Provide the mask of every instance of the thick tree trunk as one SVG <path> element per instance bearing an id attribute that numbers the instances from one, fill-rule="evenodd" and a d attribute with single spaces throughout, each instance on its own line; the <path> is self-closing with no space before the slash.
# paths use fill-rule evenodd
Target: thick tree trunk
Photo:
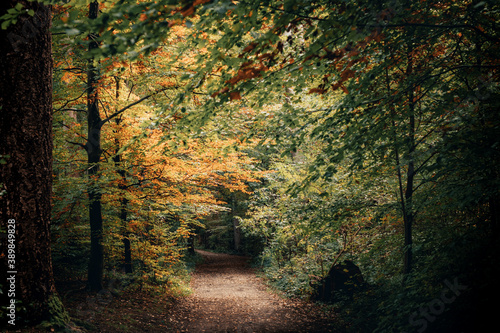
<path id="1" fill-rule="evenodd" d="M 88 169 L 89 183 L 88 187 L 89 205 L 89 217 L 91 232 L 91 250 L 88 271 L 88 280 L 89 288 L 93 291 L 98 291 L 102 289 L 103 267 L 103 227 L 101 201 L 102 194 L 98 180 L 99 165 L 102 152 L 101 145 L 101 129 L 102 125 L 98 107 L 98 93 L 97 89 L 98 79 L 98 69 L 94 63 L 94 59 L 90 58 L 89 62 L 87 76 L 87 102 L 88 124 L 88 139 L 86 147 L 88 158 Z M 89 19 L 93 19 L 97 18 L 99 5 L 96 0 L 89 5 Z M 98 43 L 92 40 L 96 37 L 95 33 L 88 36 L 91 41 L 89 45 L 89 52 L 98 47 Z"/>
<path id="2" fill-rule="evenodd" d="M 34 2 L 6 0 L 0 2 L 0 16 L 18 3 L 22 3 L 25 9 L 32 9 L 36 14 L 32 17 L 26 14 L 20 16 L 17 23 L 0 32 L 0 161 L 0 227 L 3 233 L 0 239 L 1 281 L 2 291 L 0 295 L 2 302 L 1 306 L 10 305 L 13 300 L 19 302 L 8 310 L 8 315 L 1 318 L 9 329 L 13 329 L 24 324 L 35 324 L 58 315 L 54 308 L 55 301 L 59 305 L 55 291 L 52 269 L 50 242 L 51 201 L 52 179 L 52 70 L 50 25 L 51 19 L 51 8 Z M 61 306 L 59 314 L 64 315 L 64 310 Z"/>

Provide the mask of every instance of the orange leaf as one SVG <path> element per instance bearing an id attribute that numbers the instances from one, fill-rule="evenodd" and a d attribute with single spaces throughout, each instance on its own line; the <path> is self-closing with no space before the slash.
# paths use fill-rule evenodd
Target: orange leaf
<path id="1" fill-rule="evenodd" d="M 327 91 L 326 89 L 318 88 L 313 88 L 309 90 L 309 94 L 317 93 L 319 94 L 323 94 Z"/>
<path id="2" fill-rule="evenodd" d="M 234 91 L 229 93 L 230 99 L 231 100 L 241 100 L 241 97 L 240 92 L 236 91 Z"/>

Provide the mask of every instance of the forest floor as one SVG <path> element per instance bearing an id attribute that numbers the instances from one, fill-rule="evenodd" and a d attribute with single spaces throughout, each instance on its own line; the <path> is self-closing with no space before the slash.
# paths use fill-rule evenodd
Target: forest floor
<path id="1" fill-rule="evenodd" d="M 71 302 L 65 304 L 77 324 L 81 328 L 73 328 L 72 332 L 248 332 L 340 332 L 335 329 L 336 319 L 330 308 L 302 301 L 288 299 L 270 290 L 249 264 L 249 257 L 215 253 L 198 250 L 204 261 L 197 265 L 191 279 L 192 294 L 185 297 L 167 297 L 157 294 L 152 295 L 139 291 L 125 292 L 116 297 L 104 294 L 97 298 L 90 298 L 83 293 L 71 296 Z"/>

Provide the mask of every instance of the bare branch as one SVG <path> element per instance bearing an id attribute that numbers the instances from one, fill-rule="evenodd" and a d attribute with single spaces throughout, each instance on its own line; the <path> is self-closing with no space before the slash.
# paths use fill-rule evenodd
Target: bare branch
<path id="1" fill-rule="evenodd" d="M 126 106 L 110 115 L 99 123 L 99 127 L 102 127 L 103 125 L 132 107 L 162 92 L 166 90 L 179 88 L 179 86 L 176 86 L 172 87 L 167 87 L 154 92 Z"/>
<path id="2" fill-rule="evenodd" d="M 87 146 L 84 144 L 76 142 L 71 142 L 73 141 L 66 140 L 67 143 L 75 145 L 80 147 L 86 150 L 87 150 Z"/>
<path id="3" fill-rule="evenodd" d="M 83 91 L 81 95 L 80 95 L 74 99 L 69 100 L 62 106 L 58 109 L 54 110 L 54 114 L 55 113 L 62 110 L 62 109 L 66 108 L 67 105 L 71 102 L 75 101 L 79 99 L 85 94 L 86 94 L 87 90 Z"/>

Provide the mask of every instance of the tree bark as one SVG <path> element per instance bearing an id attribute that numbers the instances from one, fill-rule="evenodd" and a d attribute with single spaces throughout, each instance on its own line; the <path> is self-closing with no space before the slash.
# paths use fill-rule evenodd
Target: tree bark
<path id="1" fill-rule="evenodd" d="M 124 232 L 122 240 L 124 244 L 124 267 L 125 273 L 133 273 L 131 253 L 131 245 L 127 228 L 128 221 L 127 223 L 128 212 L 127 208 L 128 204 L 128 200 L 126 196 L 126 172 L 123 168 L 122 163 L 122 157 L 119 153 L 121 146 L 119 135 L 119 128 L 115 133 L 115 155 L 113 158 L 117 172 L 120 176 L 122 181 L 118 186 L 121 195 L 120 202 L 120 220 L 121 220 Z M 120 95 L 120 78 L 115 76 L 116 88 L 115 98 L 118 103 Z M 122 119 L 121 115 L 115 118 L 115 122 L 118 127 L 121 123 Z"/>
<path id="2" fill-rule="evenodd" d="M 52 174 L 52 69 L 50 25 L 51 21 L 51 8 L 35 2 L 9 0 L 0 2 L 0 16 L 18 3 L 22 3 L 25 9 L 32 9 L 35 13 L 34 17 L 23 13 L 16 24 L 9 26 L 7 30 L 0 30 L 0 158 L 0 208 L 0 226 L 2 233 L 0 251 L 2 292 L 0 296 L 3 306 L 10 303 L 12 299 L 21 303 L 16 306 L 14 323 L 19 326 L 26 324 L 32 325 L 54 317 L 54 298 L 56 298 L 52 268 L 50 241 Z M 3 322 L 9 329 L 17 329 L 12 324 Z M 11 320 L 11 316 L 3 316 L 2 320 Z"/>
<path id="3" fill-rule="evenodd" d="M 87 89 L 88 139 L 86 145 L 88 160 L 88 172 L 89 182 L 88 186 L 89 206 L 89 217 L 91 232 L 90 236 L 91 244 L 91 250 L 88 269 L 88 284 L 91 291 L 100 291 L 102 288 L 103 268 L 103 226 L 101 200 L 102 196 L 100 186 L 98 180 L 99 164 L 102 152 L 101 143 L 101 129 L 102 125 L 98 105 L 98 92 L 97 88 L 99 75 L 97 66 L 95 66 L 94 59 L 90 58 L 88 66 L 87 77 Z M 97 18 L 99 5 L 97 1 L 90 3 L 88 19 L 92 20 Z M 89 38 L 90 42 L 89 47 L 89 53 L 94 49 L 98 48 L 98 44 L 95 40 L 96 34 L 90 33 Z"/>
<path id="4" fill-rule="evenodd" d="M 415 166 L 414 155 L 416 147 L 415 138 L 415 93 L 412 87 L 410 88 L 408 94 L 408 129 L 407 136 L 408 148 L 407 146 L 408 154 L 407 158 L 408 164 L 406 181 L 405 200 L 405 210 L 403 213 L 405 214 L 404 225 L 404 267 L 403 272 L 406 277 L 411 272 L 413 264 L 413 248 L 412 231 L 414 219 L 413 197 L 414 191 L 414 186 Z M 406 74 L 406 78 L 410 78 L 413 73 L 413 59 L 412 54 L 413 48 L 410 43 L 408 50 L 408 62 Z"/>
<path id="5" fill-rule="evenodd" d="M 239 223 L 239 219 L 237 217 L 233 217 L 233 223 L 234 243 L 234 250 L 238 252 L 239 250 L 240 252 L 241 240 L 241 231 Z"/>

